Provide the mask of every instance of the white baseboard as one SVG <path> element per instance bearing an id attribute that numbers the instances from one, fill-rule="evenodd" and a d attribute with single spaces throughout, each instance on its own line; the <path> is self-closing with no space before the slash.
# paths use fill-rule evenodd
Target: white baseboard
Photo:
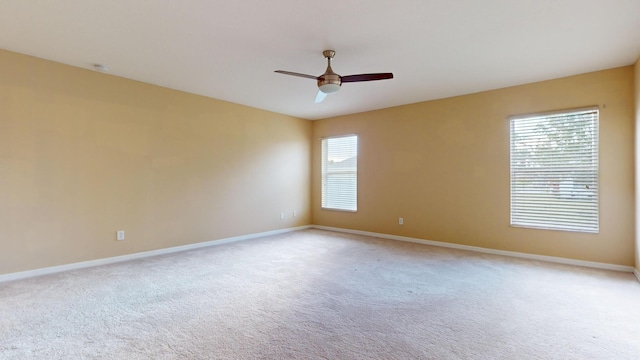
<path id="1" fill-rule="evenodd" d="M 448 248 L 478 252 L 490 254 L 514 257 L 535 260 L 564 264 L 601 269 L 632 273 L 635 272 L 640 282 L 640 273 L 631 266 L 627 266 L 612 264 L 579 260 L 557 257 L 532 254 L 494 249 L 465 245 L 413 238 L 401 236 L 378 233 L 349 229 L 312 225 L 311 227 L 317 229 L 347 233 L 381 238 L 402 241 L 417 243 Z"/>
<path id="2" fill-rule="evenodd" d="M 310 228 L 311 225 L 276 230 L 239 236 L 185 245 L 124 255 L 62 265 L 0 275 L 0 283 L 51 274 L 67 271 L 110 264 L 161 255 L 225 244 L 273 235 L 302 230 Z"/>
<path id="3" fill-rule="evenodd" d="M 369 236 L 393 240 L 403 241 L 456 249 L 535 260 L 616 271 L 634 273 L 640 283 L 640 271 L 632 267 L 612 264 L 571 259 L 558 257 L 539 255 L 471 246 L 386 234 L 365 231 L 314 225 L 307 225 L 298 227 L 282 229 L 227 238 L 192 244 L 160 249 L 113 257 L 68 264 L 0 275 L 0 283 L 68 271 L 110 264 L 190 250 L 236 242 L 312 228 L 324 230 Z"/>

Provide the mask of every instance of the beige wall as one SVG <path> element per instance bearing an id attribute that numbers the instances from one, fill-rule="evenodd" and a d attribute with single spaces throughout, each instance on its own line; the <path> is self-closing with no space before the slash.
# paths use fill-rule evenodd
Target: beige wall
<path id="1" fill-rule="evenodd" d="M 127 254 L 143 251 L 310 224 L 310 147 L 311 125 L 308 121 L 158 87 L 0 50 L 0 274 Z M 115 241 L 115 231 L 126 230 L 126 241 Z M 285 212 L 286 218 L 280 221 L 280 211 Z"/>
<path id="2" fill-rule="evenodd" d="M 634 120 L 640 124 L 640 65 L 504 89 L 311 122 L 212 99 L 171 90 L 0 50 L 0 255 L 0 274 L 89 260 L 314 223 L 324 225 L 500 249 L 610 263 L 640 267 L 640 237 L 634 234 Z M 601 232 L 596 235 L 509 227 L 509 115 L 585 106 L 600 105 Z M 319 138 L 348 133 L 359 133 L 359 212 L 349 213 L 319 210 Z M 126 241 L 115 241 L 115 230 L 125 229 Z M 397 225 L 397 217 L 405 218 L 405 225 Z"/>
<path id="3" fill-rule="evenodd" d="M 464 96 L 315 121 L 313 127 L 312 194 L 312 223 L 319 225 L 353 229 L 513 251 L 624 265 L 634 265 L 634 143 L 633 66 L 615 69 Z M 522 114 L 587 106 L 600 105 L 600 234 L 594 234 L 514 228 L 509 226 L 509 115 Z M 357 132 L 359 136 L 359 209 L 357 213 L 320 210 L 319 146 L 321 137 Z M 398 217 L 404 217 L 404 225 L 398 225 Z"/>
<path id="4" fill-rule="evenodd" d="M 635 78 L 635 170 L 636 192 L 636 210 L 635 214 L 636 234 L 635 241 L 636 239 L 636 250 L 635 265 L 639 274 L 640 272 L 640 59 L 639 57 L 634 67 L 635 71 L 634 80 Z"/>

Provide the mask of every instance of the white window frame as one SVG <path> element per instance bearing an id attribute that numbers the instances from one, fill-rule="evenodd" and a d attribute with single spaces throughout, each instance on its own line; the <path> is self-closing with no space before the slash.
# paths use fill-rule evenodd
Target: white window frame
<path id="1" fill-rule="evenodd" d="M 357 212 L 357 181 L 358 134 L 350 134 L 348 135 L 334 136 L 321 139 L 321 206 L 323 210 L 333 210 L 351 212 Z M 347 160 L 346 167 L 334 167 L 330 166 L 335 162 L 329 158 L 333 156 L 341 159 L 340 162 Z M 339 140 L 355 140 L 355 149 L 349 148 L 341 149 L 345 144 L 339 144 Z M 342 178 L 342 184 L 335 181 L 339 178 Z M 330 149 L 332 144 L 338 148 Z"/>
<path id="2" fill-rule="evenodd" d="M 510 117 L 510 193 L 511 197 L 510 216 L 510 226 L 520 227 L 593 233 L 599 233 L 599 138 L 599 107 L 584 108 L 536 114 L 514 116 Z"/>

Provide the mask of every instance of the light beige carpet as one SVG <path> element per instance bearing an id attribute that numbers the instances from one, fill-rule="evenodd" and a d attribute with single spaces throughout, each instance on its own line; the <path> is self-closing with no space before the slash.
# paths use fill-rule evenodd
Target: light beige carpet
<path id="1" fill-rule="evenodd" d="M 640 359 L 640 284 L 629 274 L 544 263 L 316 230 L 297 232 L 152 258 L 0 284 L 0 358 L 5 359 Z"/>

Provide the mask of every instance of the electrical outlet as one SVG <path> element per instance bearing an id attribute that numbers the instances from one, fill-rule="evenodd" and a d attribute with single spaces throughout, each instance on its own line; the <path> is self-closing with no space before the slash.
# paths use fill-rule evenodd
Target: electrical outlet
<path id="1" fill-rule="evenodd" d="M 286 213 L 282 212 L 280 214 L 280 219 L 283 220 L 284 220 L 285 216 L 285 214 Z"/>
<path id="2" fill-rule="evenodd" d="M 293 217 L 296 217 L 297 215 L 297 213 L 294 209 L 293 211 Z"/>
<path id="3" fill-rule="evenodd" d="M 125 232 L 124 230 L 121 230 L 117 231 L 117 240 L 119 240 L 120 241 L 125 239 Z"/>
<path id="4" fill-rule="evenodd" d="M 399 225 L 403 225 L 404 221 L 404 220 L 401 216 L 398 221 Z"/>

